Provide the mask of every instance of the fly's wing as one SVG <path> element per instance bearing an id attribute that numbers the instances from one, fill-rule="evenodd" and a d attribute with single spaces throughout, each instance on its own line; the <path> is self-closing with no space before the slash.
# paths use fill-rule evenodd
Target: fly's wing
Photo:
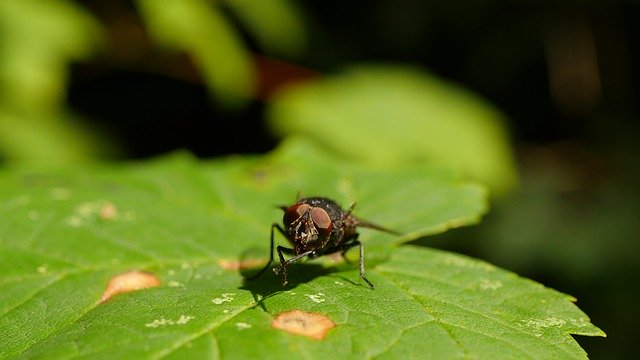
<path id="1" fill-rule="evenodd" d="M 400 232 L 383 227 L 361 219 L 352 215 L 352 213 L 357 203 L 353 202 L 346 212 L 348 216 L 355 220 L 356 226 L 361 227 L 369 228 L 388 233 L 394 235 L 399 236 L 404 235 L 400 233 Z"/>
<path id="2" fill-rule="evenodd" d="M 399 236 L 403 235 L 400 232 L 383 227 L 376 224 L 371 223 L 358 218 L 356 218 L 357 226 L 360 227 L 369 228 L 388 233 L 394 235 Z"/>

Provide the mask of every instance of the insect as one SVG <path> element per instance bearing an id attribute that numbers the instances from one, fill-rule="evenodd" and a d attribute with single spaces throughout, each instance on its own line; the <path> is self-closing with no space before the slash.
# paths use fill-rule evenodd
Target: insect
<path id="1" fill-rule="evenodd" d="M 289 265 L 307 257 L 311 259 L 340 251 L 342 256 L 352 247 L 359 246 L 359 265 L 360 277 L 373 289 L 373 284 L 365 277 L 364 260 L 364 247 L 358 239 L 357 227 L 366 227 L 397 235 L 400 235 L 396 232 L 362 220 L 351 214 L 356 204 L 351 205 L 347 211 L 343 210 L 335 201 L 322 197 L 309 197 L 300 199 L 294 204 L 290 206 L 279 206 L 284 211 L 283 222 L 284 228 L 277 223 L 272 223 L 270 241 L 270 255 L 269 262 L 255 275 L 248 280 L 255 279 L 268 269 L 273 260 L 274 248 L 274 229 L 278 230 L 294 247 L 289 248 L 278 245 L 276 249 L 280 260 L 280 265 L 272 269 L 277 274 L 282 274 L 284 287 L 287 283 L 287 269 Z M 283 254 L 294 255 L 290 258 L 285 260 Z"/>

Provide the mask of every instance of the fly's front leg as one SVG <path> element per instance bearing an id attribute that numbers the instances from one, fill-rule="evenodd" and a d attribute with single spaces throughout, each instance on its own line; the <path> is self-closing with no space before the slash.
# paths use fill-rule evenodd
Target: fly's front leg
<path id="1" fill-rule="evenodd" d="M 276 223 L 273 223 L 271 228 L 270 243 L 270 255 L 269 260 L 267 263 L 257 274 L 246 279 L 251 280 L 253 280 L 260 276 L 264 271 L 269 268 L 270 264 L 273 262 L 274 244 L 274 229 L 277 229 L 284 237 L 285 235 L 284 231 L 281 226 Z M 283 257 L 280 254 L 281 258 Z"/>
<path id="2" fill-rule="evenodd" d="M 283 281 L 282 285 L 284 286 L 288 283 L 287 276 L 287 267 L 291 264 L 298 261 L 304 257 L 312 254 L 316 251 L 311 250 L 298 254 L 291 258 L 287 260 L 284 259 L 283 252 L 288 253 L 292 253 L 293 251 L 292 249 L 283 247 L 278 245 L 277 249 L 281 264 L 279 267 L 272 268 L 276 274 L 280 274 L 281 271 L 283 276 Z"/>

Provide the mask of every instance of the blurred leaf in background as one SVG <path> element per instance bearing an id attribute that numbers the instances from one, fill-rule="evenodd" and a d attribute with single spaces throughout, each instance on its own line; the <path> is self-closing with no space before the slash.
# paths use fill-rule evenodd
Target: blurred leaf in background
<path id="1" fill-rule="evenodd" d="M 16 161 L 59 162 L 88 160 L 100 151 L 100 144 L 87 129 L 82 129 L 66 109 L 65 102 L 66 83 L 68 75 L 68 63 L 85 59 L 101 45 L 101 29 L 95 20 L 80 8 L 66 1 L 23 0 L 23 1 L 0 1 L 0 158 Z"/>
<path id="2" fill-rule="evenodd" d="M 204 0 L 168 0 L 164 1 L 146 0 L 138 0 L 140 13 L 152 38 L 161 45 L 171 50 L 184 52 L 189 54 L 196 66 L 203 74 L 207 85 L 218 101 L 224 105 L 239 106 L 246 103 L 255 93 L 257 80 L 251 52 L 239 32 L 220 6 Z M 294 7 L 285 0 L 258 1 L 254 0 L 220 1 L 230 10 L 247 29 L 249 36 L 254 38 L 264 52 L 279 55 L 291 56 L 300 55 L 305 43 L 305 33 L 303 24 Z"/>
<path id="3" fill-rule="evenodd" d="M 115 152 L 110 139 L 93 129 L 89 122 L 69 111 L 66 98 L 68 74 L 72 63 L 86 60 L 99 49 L 104 51 L 102 60 L 109 59 L 119 50 L 117 44 L 108 43 L 119 39 L 108 38 L 101 24 L 80 3 L 64 0 L 0 1 L 0 157 L 13 161 L 50 162 L 84 161 Z M 123 26 L 129 30 L 137 26 L 135 17 L 141 18 L 145 31 L 157 45 L 173 52 L 187 54 L 196 70 L 201 74 L 204 83 L 218 104 L 228 108 L 243 109 L 256 93 L 257 79 L 251 45 L 244 40 L 243 31 L 249 40 L 255 42 L 262 52 L 287 57 L 300 57 L 306 45 L 306 32 L 298 10 L 287 0 L 254 1 L 250 0 L 213 2 L 201 0 L 176 0 L 158 1 L 138 0 L 137 14 L 133 7 L 117 22 L 108 25 Z M 92 11 L 120 9 L 124 5 L 100 3 Z M 136 42 L 137 51 L 153 57 L 152 48 L 146 48 L 144 43 Z M 125 62 L 118 63 L 118 67 L 135 69 L 137 65 Z M 168 70 L 149 66 L 144 71 Z M 100 101 L 109 102 L 109 96 L 104 96 Z"/>
<path id="4" fill-rule="evenodd" d="M 498 110 L 463 88 L 439 79 L 416 69 L 392 66 L 359 66 L 342 74 L 287 88 L 273 99 L 269 116 L 274 131 L 281 135 L 294 133 L 301 134 L 322 144 L 340 154 L 363 160 L 385 163 L 412 163 L 417 164 L 426 160 L 436 160 L 450 165 L 469 177 L 487 184 L 494 194 L 503 194 L 517 186 L 517 176 L 506 130 L 503 125 L 503 117 Z"/>
<path id="5" fill-rule="evenodd" d="M 301 56 L 306 47 L 307 39 L 306 29 L 298 9 L 288 0 L 223 0 L 222 4 L 227 6 L 237 16 L 239 21 L 245 26 L 263 51 L 268 54 L 290 58 Z"/>
<path id="6" fill-rule="evenodd" d="M 236 32 L 216 6 L 211 6 L 210 2 L 202 0 L 168 0 L 164 1 L 146 0 L 138 0 L 140 13 L 152 38 L 161 45 L 171 50 L 178 51 L 183 51 L 189 54 L 197 67 L 202 71 L 208 85 L 223 102 L 246 101 L 250 96 L 254 87 L 255 75 L 252 68 L 250 55 Z"/>

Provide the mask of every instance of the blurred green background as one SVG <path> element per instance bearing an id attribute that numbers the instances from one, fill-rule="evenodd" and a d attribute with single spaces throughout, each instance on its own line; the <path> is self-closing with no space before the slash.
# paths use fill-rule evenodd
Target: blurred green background
<path id="1" fill-rule="evenodd" d="M 637 111 L 639 75 L 637 71 L 640 4 L 633 1 L 528 1 L 516 3 L 494 0 L 468 2 L 409 0 L 385 1 L 202 0 L 0 0 L 0 160 L 6 164 L 57 164 L 145 158 L 184 148 L 201 157 L 268 152 L 284 137 L 297 134 L 334 152 L 336 156 L 395 166 L 419 166 L 426 161 L 446 162 L 464 176 L 486 184 L 492 192 L 492 211 L 480 225 L 417 241 L 421 244 L 452 250 L 479 257 L 577 297 L 579 305 L 609 338 L 577 338 L 593 358 L 628 358 L 635 353 L 635 325 L 639 321 L 640 261 L 640 178 Z"/>

